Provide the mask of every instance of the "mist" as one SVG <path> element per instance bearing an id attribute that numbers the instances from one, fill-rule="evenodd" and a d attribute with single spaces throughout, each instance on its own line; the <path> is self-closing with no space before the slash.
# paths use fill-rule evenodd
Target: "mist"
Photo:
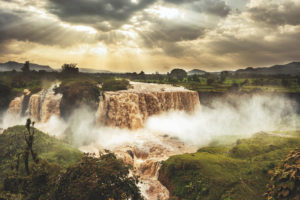
<path id="1" fill-rule="evenodd" d="M 298 128 L 299 117 L 296 112 L 296 102 L 295 102 L 283 96 L 254 95 L 254 96 L 235 97 L 229 101 L 226 101 L 226 98 L 213 101 L 211 106 L 201 106 L 199 110 L 192 114 L 176 111 L 162 114 L 159 116 L 150 117 L 144 128 L 155 131 L 165 133 L 171 136 L 176 137 L 186 143 L 201 146 L 206 145 L 219 137 L 226 136 L 249 137 L 255 133 L 262 131 L 294 130 Z"/>
<path id="2" fill-rule="evenodd" d="M 125 145 L 133 145 L 142 146 L 147 143 L 151 142 L 156 143 L 162 143 L 161 137 L 166 135 L 179 140 L 189 145 L 204 146 L 219 138 L 229 136 L 235 136 L 239 138 L 243 138 L 248 137 L 258 132 L 263 131 L 294 130 L 299 128 L 298 124 L 299 118 L 296 112 L 296 103 L 283 96 L 257 95 L 250 96 L 239 96 L 231 97 L 230 101 L 226 98 L 212 101 L 211 106 L 202 106 L 192 114 L 181 111 L 172 111 L 151 117 L 144 123 L 144 129 L 132 130 L 101 126 L 95 120 L 95 111 L 90 110 L 84 106 L 74 111 L 70 118 L 66 121 L 55 116 L 52 116 L 47 123 L 37 123 L 36 127 L 58 138 L 70 140 L 71 143 L 85 151 L 98 151 L 98 149 L 112 149 Z M 4 128 L 15 125 L 25 123 L 26 117 L 20 117 L 9 114 L 3 114 L 2 119 L 1 127 Z"/>

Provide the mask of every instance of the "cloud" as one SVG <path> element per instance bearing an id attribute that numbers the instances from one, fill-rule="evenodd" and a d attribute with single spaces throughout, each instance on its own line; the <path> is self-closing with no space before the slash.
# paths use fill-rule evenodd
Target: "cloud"
<path id="1" fill-rule="evenodd" d="M 81 32 L 76 31 L 71 28 L 65 27 L 59 24 L 59 22 L 54 19 L 48 18 L 42 18 L 35 15 L 29 12 L 22 10 L 10 10 L 0 9 L 0 44 L 11 40 L 28 41 L 38 43 L 44 45 L 56 45 L 62 47 L 71 46 L 77 43 L 82 42 L 90 42 L 94 40 L 87 33 L 84 37 Z"/>
<path id="2" fill-rule="evenodd" d="M 128 21 L 136 12 L 144 9 L 155 2 L 155 0 L 140 0 L 136 2 L 136 3 L 130 0 L 74 0 L 70 1 L 52 0 L 48 0 L 48 4 L 47 7 L 48 11 L 58 16 L 61 20 L 66 21 L 72 23 L 87 24 L 92 26 L 98 29 L 103 31 L 107 31 L 119 28 L 122 25 L 127 23 Z"/>
<path id="3" fill-rule="evenodd" d="M 186 1 L 178 0 L 165 0 L 166 2 L 176 4 L 184 4 L 187 8 L 188 9 L 193 10 L 197 12 L 202 12 L 218 16 L 223 17 L 227 16 L 230 12 L 231 8 L 222 0 L 184 0 Z"/>
<path id="4" fill-rule="evenodd" d="M 299 25 L 300 23 L 300 3 L 299 1 L 287 0 L 281 0 L 276 2 L 272 1 L 259 1 L 255 0 L 257 1 L 252 1 L 249 5 L 249 10 L 248 10 L 252 19 L 258 22 L 263 22 L 263 23 L 276 26 L 281 25 Z"/>

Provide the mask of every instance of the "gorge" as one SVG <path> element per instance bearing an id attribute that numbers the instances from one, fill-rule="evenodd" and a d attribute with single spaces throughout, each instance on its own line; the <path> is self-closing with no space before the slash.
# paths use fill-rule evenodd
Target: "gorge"
<path id="1" fill-rule="evenodd" d="M 220 141 L 223 143 L 230 139 L 247 138 L 260 131 L 266 131 L 279 130 L 283 127 L 297 129 L 298 120 L 293 102 L 285 97 L 256 94 L 224 97 L 214 101 L 208 106 L 199 103 L 198 93 L 183 88 L 160 84 L 151 84 L 131 82 L 131 89 L 120 91 L 110 91 L 102 93 L 99 97 L 98 108 L 93 110 L 84 107 L 76 109 L 67 120 L 61 117 L 61 108 L 62 94 L 53 92 L 54 86 L 32 95 L 29 90 L 24 90 L 22 95 L 12 100 L 8 110 L 2 118 L 2 128 L 14 125 L 7 122 L 12 121 L 17 124 L 24 124 L 26 117 L 30 117 L 36 121 L 36 127 L 50 134 L 62 138 L 68 138 L 68 141 L 84 152 L 97 154 L 107 149 L 113 152 L 126 163 L 133 166 L 131 174 L 138 177 L 140 181 L 139 186 L 143 195 L 147 199 L 169 199 L 169 191 L 158 181 L 159 171 L 163 161 L 174 155 L 196 152 L 198 148 Z"/>
<path id="2" fill-rule="evenodd" d="M 115 147 L 107 147 L 126 163 L 133 166 L 132 174 L 139 177 L 141 190 L 146 199 L 168 199 L 169 195 L 168 191 L 158 180 L 158 172 L 161 166 L 160 162 L 173 155 L 195 151 L 197 147 L 191 146 L 187 146 L 175 138 L 152 131 L 138 131 L 144 127 L 145 121 L 152 116 L 175 110 L 192 113 L 200 107 L 199 97 L 197 92 L 187 90 L 182 87 L 175 87 L 167 85 L 150 84 L 131 82 L 131 86 L 128 90 L 111 92 L 104 92 L 99 98 L 99 105 L 97 111 L 90 116 L 95 122 L 89 128 L 99 132 L 99 127 L 107 127 L 127 130 L 137 137 L 130 142 L 122 142 Z M 37 127 L 46 131 L 50 131 L 47 124 L 50 118 L 55 118 L 60 121 L 64 121 L 60 115 L 60 105 L 62 98 L 62 94 L 55 94 L 54 89 L 56 85 L 52 85 L 49 89 L 45 89 L 33 95 L 29 90 L 24 90 L 22 95 L 12 100 L 7 111 L 10 116 L 14 116 L 23 120 L 28 116 L 37 122 Z M 100 145 L 91 144 L 89 145 L 78 145 L 80 150 L 91 153 L 94 152 L 104 151 L 104 147 Z"/>

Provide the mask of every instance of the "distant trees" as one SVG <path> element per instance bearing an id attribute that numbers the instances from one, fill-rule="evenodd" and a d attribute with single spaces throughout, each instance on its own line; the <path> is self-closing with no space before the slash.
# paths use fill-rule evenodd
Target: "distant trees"
<path id="1" fill-rule="evenodd" d="M 172 78 L 176 78 L 182 81 L 183 79 L 187 77 L 187 73 L 186 71 L 182 69 L 176 68 L 177 69 L 173 69 L 170 74 L 170 75 Z"/>
<path id="2" fill-rule="evenodd" d="M 229 72 L 227 71 L 222 71 L 220 75 L 220 83 L 223 83 L 226 79 L 229 74 Z"/>
<path id="3" fill-rule="evenodd" d="M 62 69 L 62 73 L 74 73 L 72 74 L 76 73 L 79 73 L 79 67 L 78 69 L 77 64 L 76 64 L 70 63 L 72 64 L 63 64 Z"/>
<path id="4" fill-rule="evenodd" d="M 26 61 L 23 67 L 21 68 L 22 72 L 24 72 L 25 73 L 30 71 L 30 65 L 29 61 Z"/>
<path id="5" fill-rule="evenodd" d="M 291 82 L 287 79 L 282 79 L 282 80 L 281 82 L 282 86 L 286 87 L 290 87 L 291 86 Z"/>

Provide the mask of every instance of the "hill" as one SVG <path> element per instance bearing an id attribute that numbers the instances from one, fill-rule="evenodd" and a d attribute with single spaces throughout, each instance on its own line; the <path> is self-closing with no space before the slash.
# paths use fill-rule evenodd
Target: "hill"
<path id="1" fill-rule="evenodd" d="M 224 146 L 220 145 L 216 142 L 210 146 L 199 149 L 197 153 L 172 156 L 166 161 L 163 164 L 159 174 L 159 180 L 169 189 L 171 198 L 176 199 L 200 199 L 204 200 L 217 199 L 227 200 L 231 199 L 256 200 L 264 200 L 264 194 L 268 191 L 267 184 L 269 184 L 272 175 L 276 176 L 277 170 L 276 166 L 284 160 L 290 152 L 300 146 L 300 131 L 295 132 L 263 133 L 256 134 L 252 138 L 239 140 L 232 145 Z M 277 199 L 297 199 L 289 196 L 294 191 L 299 191 L 300 187 L 295 185 L 300 182 L 299 177 L 295 179 L 288 179 L 285 177 L 280 184 L 286 185 L 284 194 L 286 198 L 274 198 Z"/>
<path id="2" fill-rule="evenodd" d="M 11 70 L 21 71 L 22 66 L 23 68 L 24 63 L 20 63 L 13 61 L 9 61 L 5 63 L 0 63 L 0 72 L 7 71 L 13 71 Z M 48 71 L 50 72 L 55 70 L 50 67 L 45 65 L 41 65 L 32 63 L 30 63 L 30 70 L 37 70 L 35 71 L 43 70 Z"/>
<path id="3" fill-rule="evenodd" d="M 64 167 L 68 167 L 70 165 L 75 163 L 81 159 L 82 155 L 80 151 L 73 147 L 67 144 L 62 141 L 57 139 L 42 132 L 35 128 L 35 136 L 34 141 L 33 148 L 40 158 L 46 160 L 51 163 L 60 165 Z M 4 130 L 0 137 L 0 181 L 4 176 L 5 174 L 10 172 L 11 166 L 15 165 L 18 154 L 22 154 L 25 149 L 25 142 L 23 132 L 26 131 L 25 126 L 15 126 Z M 23 167 L 22 158 L 19 165 Z"/>
<path id="4" fill-rule="evenodd" d="M 192 69 L 194 70 L 188 71 L 188 75 L 202 75 L 208 72 L 202 70 L 196 69 Z"/>
<path id="5" fill-rule="evenodd" d="M 293 76 L 300 75 L 300 62 L 291 62 L 291 63 L 284 65 L 275 65 L 270 67 L 256 68 L 249 67 L 245 69 L 240 69 L 236 71 L 236 74 L 251 75 L 259 74 L 260 75 L 291 75 Z"/>

